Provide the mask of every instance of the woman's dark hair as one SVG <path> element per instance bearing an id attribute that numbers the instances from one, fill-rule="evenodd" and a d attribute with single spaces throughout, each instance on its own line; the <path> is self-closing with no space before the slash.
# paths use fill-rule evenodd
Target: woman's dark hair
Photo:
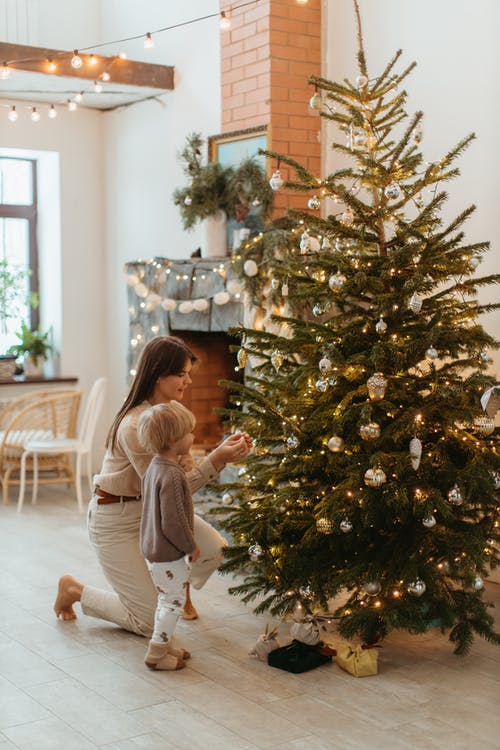
<path id="1" fill-rule="evenodd" d="M 114 450 L 117 432 L 120 424 L 125 415 L 133 408 L 147 399 L 152 393 L 159 377 L 178 374 L 184 369 L 187 361 L 195 362 L 197 358 L 189 348 L 181 339 L 171 336 L 155 337 L 147 343 L 143 350 L 137 365 L 137 372 L 131 385 L 129 393 L 117 414 L 112 424 L 106 440 L 106 446 Z"/>

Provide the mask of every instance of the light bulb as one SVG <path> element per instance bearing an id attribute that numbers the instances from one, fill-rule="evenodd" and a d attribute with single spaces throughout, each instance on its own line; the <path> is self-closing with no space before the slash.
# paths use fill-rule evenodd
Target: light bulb
<path id="1" fill-rule="evenodd" d="M 50 107 L 48 114 L 48 117 L 51 119 L 55 119 L 57 116 L 57 110 L 56 110 L 54 105 L 52 104 Z"/>
<path id="2" fill-rule="evenodd" d="M 15 106 L 12 106 L 8 114 L 8 117 L 9 121 L 13 122 L 17 121 L 18 117 L 18 113 Z"/>
<path id="3" fill-rule="evenodd" d="M 78 69 L 82 67 L 83 64 L 82 59 L 79 55 L 77 50 L 75 48 L 73 56 L 71 60 L 71 65 L 74 69 Z"/>
<path id="4" fill-rule="evenodd" d="M 296 0 L 297 4 L 302 5 L 303 5 L 307 4 L 308 0 Z"/>
<path id="5" fill-rule="evenodd" d="M 48 58 L 47 70 L 52 73 L 55 72 L 57 67 L 55 63 L 52 58 Z"/>
<path id="6" fill-rule="evenodd" d="M 10 72 L 11 72 L 6 62 L 4 62 L 1 69 L 0 73 L 0 77 L 3 81 L 4 80 L 8 79 L 10 76 Z"/>
<path id="7" fill-rule="evenodd" d="M 152 38 L 151 33 L 147 32 L 144 42 L 144 48 L 147 49 L 152 49 L 154 46 L 154 41 Z"/>
<path id="8" fill-rule="evenodd" d="M 79 103 L 82 101 L 83 97 L 83 92 L 78 92 L 74 97 L 74 101 L 78 103 Z"/>
<path id="9" fill-rule="evenodd" d="M 97 60 L 94 54 L 91 54 L 89 60 L 89 65 L 94 66 L 97 64 Z"/>
<path id="10" fill-rule="evenodd" d="M 103 88 L 102 85 L 99 81 L 95 81 L 94 84 L 94 92 L 97 93 L 103 92 L 102 91 Z"/>
<path id="11" fill-rule="evenodd" d="M 73 112 L 74 111 L 77 109 L 77 104 L 76 102 L 72 100 L 68 100 L 67 107 L 68 105 L 68 110 Z"/>
<path id="12" fill-rule="evenodd" d="M 34 122 L 38 122 L 40 119 L 40 114 L 36 108 L 37 107 L 32 107 L 31 114 L 31 120 Z"/>
<path id="13" fill-rule="evenodd" d="M 231 25 L 230 19 L 229 19 L 224 11 L 223 10 L 220 14 L 220 26 L 221 30 L 225 31 L 230 29 Z"/>
<path id="14" fill-rule="evenodd" d="M 104 81 L 106 82 L 110 80 L 110 76 L 109 72 L 106 71 L 102 73 L 101 77 L 102 81 Z"/>
<path id="15" fill-rule="evenodd" d="M 125 60 L 127 59 L 127 53 L 124 51 L 123 51 L 118 54 L 119 58 Z"/>

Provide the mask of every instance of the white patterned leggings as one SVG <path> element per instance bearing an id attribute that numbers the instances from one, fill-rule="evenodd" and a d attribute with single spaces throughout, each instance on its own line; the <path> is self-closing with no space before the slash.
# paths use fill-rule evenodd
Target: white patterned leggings
<path id="1" fill-rule="evenodd" d="M 157 607 L 155 613 L 153 634 L 151 640 L 157 643 L 171 643 L 177 622 L 182 613 L 186 586 L 190 579 L 191 565 L 186 556 L 172 562 L 152 562 L 145 560 L 154 584 L 158 593 Z"/>

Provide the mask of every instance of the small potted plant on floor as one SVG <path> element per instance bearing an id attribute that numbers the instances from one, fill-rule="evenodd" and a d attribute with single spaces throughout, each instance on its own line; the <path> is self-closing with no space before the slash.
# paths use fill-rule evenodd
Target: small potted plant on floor
<path id="1" fill-rule="evenodd" d="M 23 367 L 25 375 L 30 376 L 36 376 L 41 374 L 43 369 L 43 364 L 47 354 L 52 351 L 52 346 L 49 340 L 50 336 L 50 331 L 44 332 L 39 329 L 33 331 L 23 322 L 20 331 L 15 334 L 20 341 L 9 348 L 8 352 L 18 357 L 24 355 Z"/>

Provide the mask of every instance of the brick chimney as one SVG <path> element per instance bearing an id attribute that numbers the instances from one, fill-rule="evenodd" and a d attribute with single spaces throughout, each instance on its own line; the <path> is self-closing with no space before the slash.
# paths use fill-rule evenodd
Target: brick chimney
<path id="1" fill-rule="evenodd" d="M 268 149 L 293 157 L 316 175 L 320 174 L 321 147 L 319 137 L 321 120 L 309 107 L 309 99 L 315 91 L 307 82 L 310 75 L 321 76 L 321 0 L 308 0 L 307 4 L 300 4 L 293 0 L 262 0 L 256 4 L 231 10 L 231 0 L 221 0 L 220 7 L 230 19 L 231 28 L 221 33 L 222 129 L 224 133 L 264 125 L 268 125 Z M 275 195 L 275 215 L 282 215 L 287 207 L 307 208 L 305 195 L 281 191 Z M 279 165 L 282 176 L 286 179 L 290 169 L 285 165 Z M 272 163 L 267 166 L 271 172 L 277 167 Z"/>

